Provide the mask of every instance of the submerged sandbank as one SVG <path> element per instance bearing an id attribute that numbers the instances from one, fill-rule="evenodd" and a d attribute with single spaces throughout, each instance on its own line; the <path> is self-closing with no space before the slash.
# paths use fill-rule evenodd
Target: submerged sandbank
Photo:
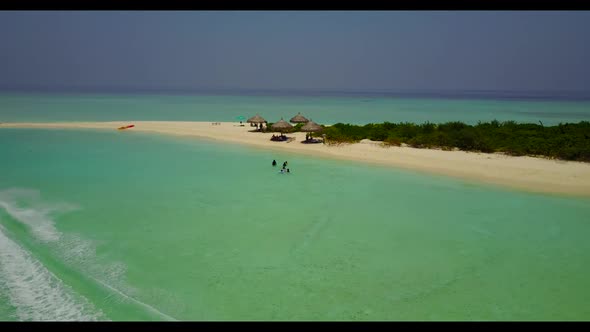
<path id="1" fill-rule="evenodd" d="M 364 141 L 356 144 L 333 146 L 321 144 L 300 144 L 307 134 L 301 132 L 288 134 L 296 140 L 289 142 L 270 142 L 271 133 L 253 133 L 248 131 L 254 129 L 248 125 L 242 126 L 234 122 L 224 122 L 214 125 L 210 122 L 126 121 L 127 122 L 75 122 L 53 123 L 1 123 L 0 128 L 106 129 L 113 130 L 124 125 L 135 124 L 134 128 L 127 130 L 204 138 L 259 147 L 269 149 L 338 159 L 358 161 L 451 176 L 458 178 L 535 192 L 581 196 L 590 196 L 590 164 L 579 162 L 554 160 L 530 157 L 516 157 L 499 154 L 492 154 L 457 151 L 448 151 L 402 147 L 385 147 L 379 142 Z"/>

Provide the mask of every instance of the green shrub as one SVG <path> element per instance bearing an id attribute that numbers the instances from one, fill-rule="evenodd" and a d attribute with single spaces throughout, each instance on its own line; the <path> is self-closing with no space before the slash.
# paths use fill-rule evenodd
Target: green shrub
<path id="1" fill-rule="evenodd" d="M 326 143 L 331 144 L 354 143 L 366 138 L 376 141 L 382 141 L 387 145 L 399 146 L 403 143 L 419 148 L 426 148 L 439 147 L 445 150 L 451 150 L 455 148 L 467 151 L 496 152 L 504 152 L 510 155 L 536 155 L 569 160 L 574 160 L 590 162 L 590 122 L 568 123 L 555 126 L 547 126 L 529 123 L 517 123 L 513 121 L 501 122 L 494 120 L 490 122 L 480 122 L 473 126 L 458 121 L 439 124 L 426 123 L 418 125 L 411 123 L 394 123 L 386 122 L 379 124 L 369 124 L 362 126 L 339 123 L 325 128 L 323 132 L 326 136 Z"/>

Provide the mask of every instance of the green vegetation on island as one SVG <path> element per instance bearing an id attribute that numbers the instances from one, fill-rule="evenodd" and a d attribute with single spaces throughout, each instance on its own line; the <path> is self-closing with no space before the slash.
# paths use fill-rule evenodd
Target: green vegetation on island
<path id="1" fill-rule="evenodd" d="M 543 124 L 517 123 L 513 121 L 501 122 L 495 120 L 490 122 L 480 122 L 476 125 L 470 125 L 460 122 L 449 122 L 440 124 L 426 123 L 421 124 L 405 123 L 392 123 L 386 122 L 377 124 L 355 125 L 339 123 L 324 128 L 323 133 L 328 144 L 354 143 L 366 138 L 375 141 L 381 141 L 385 144 L 399 146 L 403 143 L 416 148 L 439 148 L 445 150 L 459 149 L 465 151 L 473 151 L 490 153 L 500 152 L 516 156 L 541 156 L 566 160 L 590 162 L 590 122 L 568 123 L 551 126 L 544 126 Z"/>

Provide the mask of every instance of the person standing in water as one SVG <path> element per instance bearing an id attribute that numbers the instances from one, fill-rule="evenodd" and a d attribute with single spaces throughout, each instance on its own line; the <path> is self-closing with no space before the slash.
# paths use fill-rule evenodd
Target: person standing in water
<path id="1" fill-rule="evenodd" d="M 277 164 L 276 160 L 273 160 L 272 162 L 272 166 L 276 166 Z"/>

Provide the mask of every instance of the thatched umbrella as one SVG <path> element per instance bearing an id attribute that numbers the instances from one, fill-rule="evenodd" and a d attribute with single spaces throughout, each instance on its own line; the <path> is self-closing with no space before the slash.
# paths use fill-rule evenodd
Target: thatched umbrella
<path id="1" fill-rule="evenodd" d="M 267 121 L 258 114 L 256 114 L 256 115 L 252 117 L 247 120 L 248 123 L 266 123 Z"/>
<path id="2" fill-rule="evenodd" d="M 258 124 L 260 124 L 260 128 L 262 129 L 262 125 L 263 123 L 267 123 L 267 121 L 259 115 L 257 113 L 256 115 L 252 117 L 247 120 L 248 123 L 254 123 L 258 128 Z"/>
<path id="3" fill-rule="evenodd" d="M 319 125 L 316 123 L 310 120 L 310 121 L 305 124 L 305 125 L 301 127 L 301 131 L 308 132 L 318 132 L 322 130 L 323 128 Z"/>
<path id="4" fill-rule="evenodd" d="M 311 120 L 303 126 L 301 127 L 301 131 L 306 132 L 319 132 L 323 130 L 323 129 L 321 126 Z M 308 136 L 306 133 L 306 142 L 310 139 L 312 138 L 310 134 L 308 138 Z"/>
<path id="5" fill-rule="evenodd" d="M 292 118 L 290 120 L 291 123 L 306 123 L 310 121 L 304 117 L 298 112 L 298 114 Z"/>
<path id="6" fill-rule="evenodd" d="M 293 127 L 292 125 L 285 121 L 284 121 L 282 117 L 279 121 L 273 124 L 272 124 L 271 128 L 273 131 L 284 132 L 291 130 Z"/>

